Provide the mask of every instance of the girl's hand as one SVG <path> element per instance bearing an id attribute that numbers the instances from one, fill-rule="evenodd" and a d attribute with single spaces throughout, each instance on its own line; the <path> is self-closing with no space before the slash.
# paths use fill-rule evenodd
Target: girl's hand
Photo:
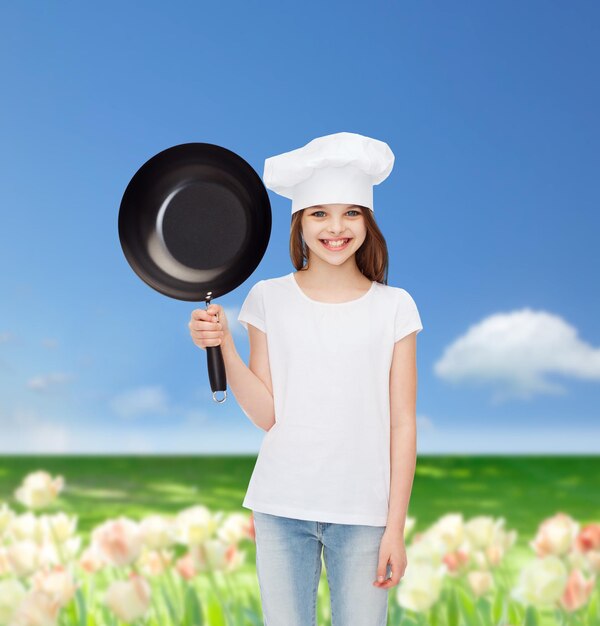
<path id="1" fill-rule="evenodd" d="M 226 316 L 221 306 L 216 304 L 212 304 L 206 309 L 196 309 L 192 312 L 190 321 L 188 325 L 192 339 L 195 345 L 202 348 L 219 346 L 225 338 L 230 333 Z"/>
<path id="2" fill-rule="evenodd" d="M 373 582 L 374 586 L 385 589 L 388 589 L 397 585 L 404 574 L 407 564 L 407 559 L 403 532 L 392 531 L 387 529 L 385 530 L 380 543 L 379 561 L 376 575 L 378 579 Z M 386 574 L 388 562 L 391 568 L 391 578 L 386 579 Z"/>

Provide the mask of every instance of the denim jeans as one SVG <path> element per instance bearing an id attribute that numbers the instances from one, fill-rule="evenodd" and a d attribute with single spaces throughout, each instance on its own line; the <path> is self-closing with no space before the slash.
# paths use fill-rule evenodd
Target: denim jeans
<path id="1" fill-rule="evenodd" d="M 295 519 L 253 511 L 256 547 L 256 566 L 265 626 L 316 626 L 317 591 L 321 573 L 321 558 L 322 548 L 331 600 L 331 626 L 387 626 L 388 590 L 375 587 L 380 543 L 385 527 L 318 522 Z M 386 577 L 391 574 L 388 566 Z"/>

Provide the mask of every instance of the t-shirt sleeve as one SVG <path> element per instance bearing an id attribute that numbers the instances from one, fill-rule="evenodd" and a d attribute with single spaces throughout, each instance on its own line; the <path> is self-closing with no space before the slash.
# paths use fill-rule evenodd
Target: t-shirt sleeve
<path id="1" fill-rule="evenodd" d="M 417 331 L 417 335 L 423 328 L 417 307 L 411 295 L 405 289 L 400 289 L 395 320 L 395 336 L 394 341 L 397 342 L 412 332 Z"/>
<path id="2" fill-rule="evenodd" d="M 258 281 L 250 290 L 242 305 L 237 319 L 243 326 L 248 331 L 248 322 L 266 334 L 266 327 L 264 306 L 263 293 L 263 281 Z"/>

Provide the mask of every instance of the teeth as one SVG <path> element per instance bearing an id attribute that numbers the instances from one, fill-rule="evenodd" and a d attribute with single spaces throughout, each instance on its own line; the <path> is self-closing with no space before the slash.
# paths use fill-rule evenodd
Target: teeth
<path id="1" fill-rule="evenodd" d="M 344 239 L 342 240 L 323 240 L 326 245 L 329 245 L 333 247 L 340 247 L 346 244 L 349 240 L 350 239 Z"/>

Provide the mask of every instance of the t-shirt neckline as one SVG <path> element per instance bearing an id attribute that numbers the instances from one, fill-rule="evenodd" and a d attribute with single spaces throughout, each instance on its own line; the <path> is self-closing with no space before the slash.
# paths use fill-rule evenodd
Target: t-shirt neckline
<path id="1" fill-rule="evenodd" d="M 313 299 L 308 296 L 301 288 L 297 282 L 294 276 L 294 272 L 291 272 L 288 276 L 290 280 L 294 285 L 299 294 L 305 299 L 312 303 L 320 305 L 332 306 L 347 305 L 356 303 L 368 297 L 374 290 L 377 283 L 376 281 L 372 281 L 370 289 L 361 296 L 352 300 L 341 302 L 326 302 Z"/>

